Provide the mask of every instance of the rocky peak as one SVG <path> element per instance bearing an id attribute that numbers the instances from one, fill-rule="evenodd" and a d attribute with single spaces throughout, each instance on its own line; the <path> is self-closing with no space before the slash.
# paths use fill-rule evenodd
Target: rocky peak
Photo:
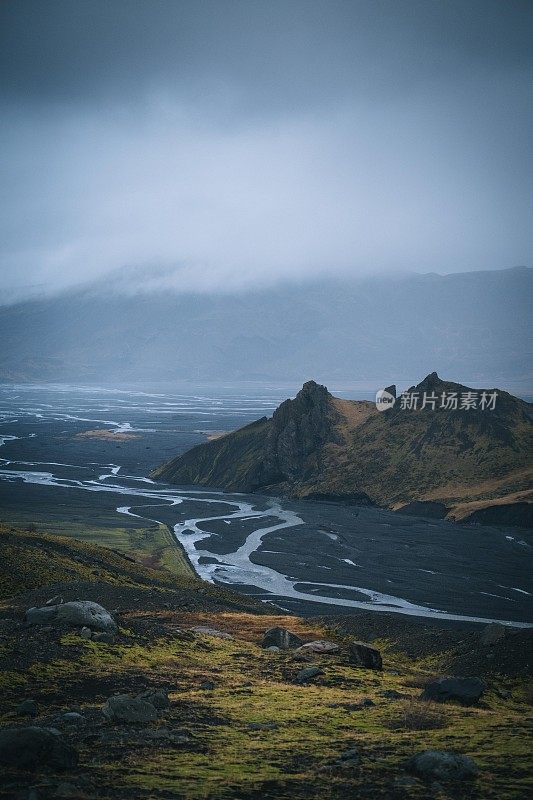
<path id="1" fill-rule="evenodd" d="M 334 422 L 337 416 L 332 397 L 326 387 L 312 380 L 305 383 L 294 399 L 285 400 L 273 414 L 271 431 L 268 439 L 265 466 L 266 471 L 278 480 L 293 479 L 297 477 L 303 477 L 317 468 L 320 460 L 320 451 L 323 445 L 334 438 Z"/>

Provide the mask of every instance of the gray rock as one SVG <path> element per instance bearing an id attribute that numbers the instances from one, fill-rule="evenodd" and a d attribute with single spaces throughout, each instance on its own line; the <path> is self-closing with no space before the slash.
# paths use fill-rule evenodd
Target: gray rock
<path id="1" fill-rule="evenodd" d="M 295 679 L 296 683 L 301 684 L 305 683 L 319 675 L 323 674 L 323 670 L 317 667 L 309 667 L 304 669 L 303 669 L 298 672 Z"/>
<path id="2" fill-rule="evenodd" d="M 91 629 L 85 626 L 81 629 L 80 634 L 81 638 L 88 640 L 92 639 L 92 633 Z"/>
<path id="3" fill-rule="evenodd" d="M 316 640 L 307 643 L 298 648 L 298 651 L 304 653 L 309 653 L 326 654 L 338 652 L 340 649 L 339 645 L 333 642 L 326 640 Z"/>
<path id="4" fill-rule="evenodd" d="M 452 678 L 442 677 L 427 684 L 421 696 L 422 700 L 432 700 L 436 702 L 445 702 L 449 700 L 456 701 L 464 705 L 475 705 L 479 700 L 486 689 L 485 683 L 480 679 L 475 677 L 459 678 Z"/>
<path id="5" fill-rule="evenodd" d="M 206 680 L 201 683 L 199 688 L 203 690 L 211 690 L 215 689 L 215 684 L 214 682 L 210 680 Z"/>
<path id="6" fill-rule="evenodd" d="M 139 699 L 145 700 L 153 705 L 157 709 L 162 710 L 170 707 L 170 701 L 166 690 L 159 688 L 151 688 L 138 695 Z"/>
<path id="7" fill-rule="evenodd" d="M 273 627 L 265 632 L 263 639 L 261 643 L 261 647 L 266 648 L 273 646 L 275 646 L 283 650 L 300 647 L 303 643 L 303 640 L 295 634 L 284 628 L 280 627 Z"/>
<path id="8" fill-rule="evenodd" d="M 49 729 L 38 727 L 24 727 L 15 729 L 5 729 L 0 732 L 0 764 L 13 768 L 30 771 L 44 769 L 56 770 L 60 771 L 74 768 L 78 762 L 78 754 L 76 750 L 65 742 L 60 735 Z"/>
<path id="9" fill-rule="evenodd" d="M 195 626 L 190 629 L 192 632 L 203 635 L 231 640 L 234 639 L 232 635 L 222 631 L 206 626 Z"/>
<path id="10" fill-rule="evenodd" d="M 267 650 L 265 651 L 274 652 L 281 652 L 281 648 L 277 646 L 270 646 L 265 648 Z"/>
<path id="11" fill-rule="evenodd" d="M 480 770 L 472 759 L 461 754 L 450 751 L 427 750 L 415 755 L 407 764 L 407 770 L 425 779 L 436 780 L 462 780 L 475 778 Z"/>
<path id="12" fill-rule="evenodd" d="M 66 603 L 29 609 L 26 613 L 26 621 L 30 624 L 50 624 L 58 626 L 87 627 L 93 630 L 103 631 L 115 634 L 118 628 L 110 614 L 100 605 L 91 601 L 73 601 Z"/>
<path id="13" fill-rule="evenodd" d="M 399 692 L 396 690 L 392 689 L 390 690 L 385 690 L 379 693 L 380 695 L 388 699 L 407 699 L 408 695 Z"/>
<path id="14" fill-rule="evenodd" d="M 28 716 L 33 717 L 37 716 L 38 710 L 37 702 L 32 699 L 27 699 L 19 704 L 16 709 L 16 714 L 20 716 Z"/>
<path id="15" fill-rule="evenodd" d="M 486 646 L 492 646 L 498 642 L 506 638 L 508 631 L 508 627 L 500 623 L 491 623 L 484 627 L 480 635 L 480 642 Z"/>
<path id="16" fill-rule="evenodd" d="M 349 647 L 349 657 L 352 664 L 369 669 L 382 670 L 382 659 L 379 650 L 366 643 L 358 641 L 351 641 Z"/>
<path id="17" fill-rule="evenodd" d="M 115 637 L 109 632 L 99 631 L 101 632 L 96 632 L 92 634 L 92 640 L 96 642 L 104 643 L 109 644 L 115 644 Z"/>
<path id="18" fill-rule="evenodd" d="M 144 723 L 155 721 L 158 717 L 156 709 L 152 703 L 138 697 L 134 698 L 127 694 L 111 696 L 107 701 L 102 710 L 103 715 L 110 721 L 114 721 L 130 723 Z"/>

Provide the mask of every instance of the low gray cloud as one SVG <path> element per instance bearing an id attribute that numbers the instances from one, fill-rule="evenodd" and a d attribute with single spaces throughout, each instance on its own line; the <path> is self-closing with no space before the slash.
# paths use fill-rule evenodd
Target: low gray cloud
<path id="1" fill-rule="evenodd" d="M 0 263 L 3 288 L 20 297 L 36 289 L 53 291 L 113 274 L 123 276 L 124 286 L 229 291 L 328 274 L 349 275 L 397 271 L 455 271 L 526 263 L 531 257 L 530 200 L 528 181 L 531 55 L 526 48 L 530 6 L 519 2 L 334 2 L 287 0 L 280 2 L 141 2 L 120 0 L 35 3 L 21 0 L 2 5 L 3 24 L 0 159 L 3 178 Z"/>

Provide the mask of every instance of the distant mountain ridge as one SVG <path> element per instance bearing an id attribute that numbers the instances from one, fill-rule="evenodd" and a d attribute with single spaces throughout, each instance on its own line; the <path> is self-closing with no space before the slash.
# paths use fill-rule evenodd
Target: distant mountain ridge
<path id="1" fill-rule="evenodd" d="M 121 295 L 105 283 L 53 297 L 0 307 L 0 381 L 37 381 L 103 383 L 189 380 L 208 381 L 281 381 L 302 383 L 310 374 L 327 383 L 362 380 L 381 387 L 397 378 L 420 374 L 421 370 L 435 369 L 441 374 L 455 374 L 465 383 L 525 386 L 526 394 L 533 386 L 531 348 L 533 292 L 533 270 L 525 267 L 498 271 L 442 275 L 433 274 L 311 282 L 230 295 L 162 293 Z"/>
<path id="2" fill-rule="evenodd" d="M 154 470 L 152 477 L 177 484 L 199 484 L 233 491 L 275 493 L 297 498 L 338 500 L 374 504 L 405 512 L 515 524 L 531 524 L 533 505 L 533 406 L 500 390 L 485 390 L 487 396 L 497 391 L 494 408 L 458 408 L 431 407 L 409 409 L 400 401 L 381 414 L 372 402 L 343 400 L 333 397 L 325 387 L 309 380 L 293 400 L 285 400 L 272 415 L 220 438 L 196 447 Z M 434 372 L 406 393 L 439 397 L 474 393 L 480 399 L 482 391 L 440 379 Z"/>

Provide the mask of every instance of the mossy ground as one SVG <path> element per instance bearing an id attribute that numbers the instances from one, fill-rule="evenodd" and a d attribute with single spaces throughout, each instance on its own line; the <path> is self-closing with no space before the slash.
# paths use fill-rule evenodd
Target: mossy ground
<path id="1" fill-rule="evenodd" d="M 317 623 L 294 618 L 229 612 L 191 613 L 163 610 L 149 612 L 140 608 L 121 615 L 121 633 L 115 645 L 86 642 L 76 633 L 44 633 L 30 628 L 5 641 L 1 661 L 6 665 L 15 661 L 15 648 L 26 647 L 33 653 L 24 671 L 9 669 L 3 684 L 4 709 L 2 725 L 20 723 L 14 712 L 17 703 L 30 696 L 38 701 L 40 712 L 35 724 L 57 724 L 58 714 L 79 706 L 88 722 L 75 732 L 64 732 L 80 750 L 80 765 L 73 777 L 25 777 L 25 785 L 41 784 L 52 793 L 58 780 L 72 782 L 79 798 L 190 798 L 196 800 L 223 798 L 426 798 L 468 798 L 501 800 L 526 797 L 530 752 L 526 736 L 527 712 L 524 679 L 504 680 L 511 695 L 505 699 L 498 694 L 503 679 L 494 675 L 488 692 L 479 707 L 439 706 L 444 712 L 444 726 L 433 730 L 408 730 L 390 725 L 420 693 L 420 685 L 434 673 L 438 660 L 410 659 L 380 642 L 384 657 L 384 672 L 355 668 L 343 653 L 312 658 L 324 673 L 305 686 L 293 683 L 298 670 L 310 664 L 296 660 L 293 652 L 272 653 L 258 647 L 263 631 L 274 625 L 286 625 L 307 640 L 333 635 Z M 418 751 L 430 748 L 456 750 L 472 757 L 481 767 L 480 777 L 472 783 L 436 786 L 417 781 L 404 785 L 406 760 Z M 149 726 L 122 726 L 104 722 L 100 709 L 106 698 L 116 692 L 138 692 L 151 685 L 168 688 L 173 706 Z M 207 624 L 233 634 L 232 640 L 190 634 L 188 627 Z M 338 766 L 339 755 L 355 746 L 361 752 L 360 766 Z M 389 699 L 382 692 L 394 689 L 405 697 Z M 361 699 L 370 698 L 376 705 L 356 708 Z M 170 731 L 183 737 L 178 743 L 165 738 Z M 8 780 L 21 783 L 20 777 L 10 775 Z M 273 726 L 254 730 L 254 724 Z M 200 688 L 208 680 L 214 688 Z M 41 656 L 49 645 L 48 658 Z M 161 738 L 150 738 L 159 730 Z"/>

